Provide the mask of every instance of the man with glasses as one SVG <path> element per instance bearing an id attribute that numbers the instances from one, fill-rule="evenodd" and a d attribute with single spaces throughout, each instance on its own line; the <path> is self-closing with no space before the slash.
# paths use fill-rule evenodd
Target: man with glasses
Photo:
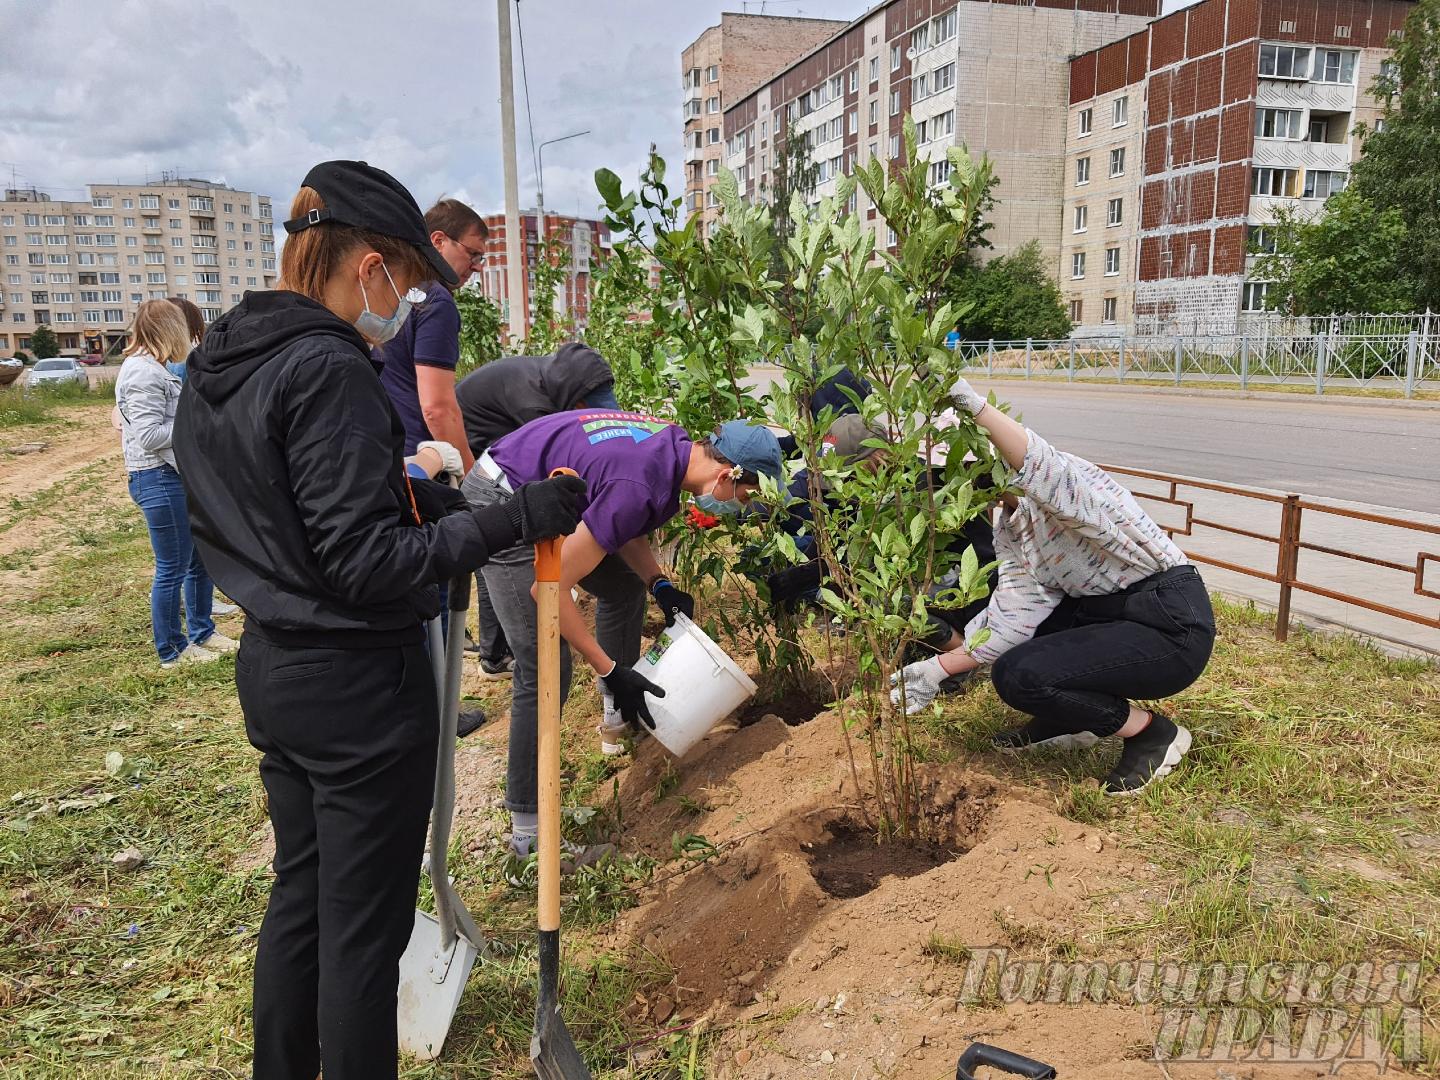
<path id="1" fill-rule="evenodd" d="M 425 283 L 426 302 L 414 310 L 393 340 L 375 350 L 376 360 L 382 364 L 381 381 L 405 428 L 405 455 L 414 455 L 422 442 L 433 441 L 448 443 L 457 450 L 466 473 L 474 465 L 455 391 L 455 370 L 459 361 L 460 313 L 451 292 L 467 283 L 472 273 L 481 268 L 488 229 L 474 209 L 454 199 L 440 199 L 424 216 L 432 244 L 454 271 L 459 283 L 452 288 L 436 280 Z"/>

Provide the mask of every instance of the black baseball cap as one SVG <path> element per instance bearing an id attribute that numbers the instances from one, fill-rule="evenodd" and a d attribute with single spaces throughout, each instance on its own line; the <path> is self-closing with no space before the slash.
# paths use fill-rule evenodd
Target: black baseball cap
<path id="1" fill-rule="evenodd" d="M 314 165 L 301 184 L 315 190 L 325 202 L 325 208 L 310 211 L 308 215 L 283 222 L 286 233 L 293 234 L 326 221 L 334 221 L 411 243 L 425 256 L 442 282 L 452 287 L 459 284 L 457 275 L 430 241 L 423 215 L 412 195 L 390 174 L 363 161 L 333 160 Z"/>

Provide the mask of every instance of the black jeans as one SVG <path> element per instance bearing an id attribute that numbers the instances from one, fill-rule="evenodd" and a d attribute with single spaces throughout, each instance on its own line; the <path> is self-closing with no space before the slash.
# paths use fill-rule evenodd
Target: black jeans
<path id="1" fill-rule="evenodd" d="M 1129 700 L 1164 698 L 1186 689 L 1203 673 L 1213 649 L 1215 634 L 1213 611 L 1203 581 L 1194 566 L 1180 566 L 1156 574 L 1120 592 L 1100 597 L 1067 598 L 1039 627 L 1034 638 L 1006 652 L 992 666 L 992 680 L 999 696 L 1010 706 L 1033 717 L 1057 734 L 1087 731 L 1103 737 L 1116 733 L 1128 719 Z"/>
<path id="2" fill-rule="evenodd" d="M 411 932 L 436 762 L 438 719 L 435 683 L 425 647 L 419 644 L 373 649 L 300 648 L 276 645 L 255 632 L 245 633 L 237 659 L 237 686 L 251 744 L 264 753 L 260 766 L 275 834 L 275 880 L 260 933 L 254 978 L 255 1080 L 314 1080 L 323 1063 L 325 1080 L 389 1080 L 397 1075 L 397 966 Z"/>
<path id="3" fill-rule="evenodd" d="M 478 640 L 479 654 L 482 659 L 498 664 L 511 654 L 511 651 L 489 595 L 488 587 L 481 570 L 477 570 L 474 574 L 475 586 L 478 603 Z"/>

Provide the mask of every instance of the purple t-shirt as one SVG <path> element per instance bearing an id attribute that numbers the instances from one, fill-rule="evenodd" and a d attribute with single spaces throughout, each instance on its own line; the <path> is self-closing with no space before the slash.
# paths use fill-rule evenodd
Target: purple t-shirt
<path id="1" fill-rule="evenodd" d="M 680 488 L 690 459 L 693 444 L 683 428 L 640 413 L 580 409 L 542 417 L 501 438 L 489 448 L 491 456 L 515 486 L 544 479 L 557 467 L 571 468 L 587 481 L 587 505 L 581 517 L 603 550 L 613 554 L 626 543 L 652 531 L 678 513 Z"/>
<path id="2" fill-rule="evenodd" d="M 383 365 L 380 374 L 381 382 L 405 429 L 405 455 L 414 455 L 418 443 L 433 438 L 424 420 L 419 400 L 416 365 L 442 368 L 454 372 L 459 360 L 459 337 L 461 322 L 456 302 L 448 289 L 438 282 L 426 283 L 426 304 L 413 310 L 394 338 L 374 351 L 374 358 Z"/>

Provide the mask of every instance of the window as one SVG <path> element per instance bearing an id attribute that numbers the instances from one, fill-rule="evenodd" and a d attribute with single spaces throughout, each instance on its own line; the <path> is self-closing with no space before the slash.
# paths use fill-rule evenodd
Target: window
<path id="1" fill-rule="evenodd" d="M 1077 186 L 1088 184 L 1090 180 L 1090 158 L 1087 156 L 1076 160 L 1076 177 L 1075 182 Z"/>
<path id="2" fill-rule="evenodd" d="M 124 209 L 131 210 L 135 208 L 135 201 L 131 198 L 126 198 L 122 200 L 122 208 Z"/>
<path id="3" fill-rule="evenodd" d="M 63 324 L 74 323 L 76 320 L 73 312 L 55 312 L 54 321 L 58 324 Z"/>
<path id="4" fill-rule="evenodd" d="M 889 116 L 893 117 L 899 115 L 901 107 L 901 95 L 899 90 L 891 91 Z"/>
<path id="5" fill-rule="evenodd" d="M 1243 284 L 1242 299 L 1242 310 L 1250 312 L 1266 311 L 1266 300 L 1270 283 L 1266 282 L 1247 282 Z"/>
<path id="6" fill-rule="evenodd" d="M 706 100 L 706 113 L 713 114 L 720 112 L 720 98 L 717 96 L 712 96 Z"/>
<path id="7" fill-rule="evenodd" d="M 879 57 L 872 57 L 869 61 L 869 83 L 873 85 L 878 82 L 879 68 Z"/>
<path id="8" fill-rule="evenodd" d="M 1319 82 L 1341 84 L 1353 84 L 1355 71 L 1356 55 L 1355 51 L 1337 50 L 1318 50 L 1316 58 L 1314 79 Z"/>
<path id="9" fill-rule="evenodd" d="M 1105 249 L 1105 265 L 1104 272 L 1106 276 L 1115 276 L 1119 274 L 1120 270 L 1120 248 L 1115 247 Z"/>
<path id="10" fill-rule="evenodd" d="M 844 90 L 844 79 L 842 75 L 836 75 L 831 78 L 829 83 L 830 93 L 830 98 L 833 100 L 838 99 L 843 96 Z"/>
<path id="11" fill-rule="evenodd" d="M 1118 197 L 1108 200 L 1107 205 L 1107 218 L 1106 227 L 1116 227 L 1123 224 L 1123 197 Z"/>
<path id="12" fill-rule="evenodd" d="M 708 128 L 707 137 L 708 144 L 713 145 L 720 143 L 721 139 L 721 129 L 717 127 Z"/>
<path id="13" fill-rule="evenodd" d="M 1085 277 L 1086 253 L 1082 252 L 1076 252 L 1072 254 L 1072 279 L 1082 279 Z"/>
<path id="14" fill-rule="evenodd" d="M 1252 195 L 1276 197 L 1294 197 L 1296 193 L 1296 170 L 1287 168 L 1257 167 L 1252 170 Z"/>
<path id="15" fill-rule="evenodd" d="M 950 110 L 927 120 L 917 122 L 917 140 L 919 144 L 923 144 L 950 136 L 953 132 L 954 110 Z"/>
<path id="16" fill-rule="evenodd" d="M 102 290 L 101 301 L 104 303 L 121 303 L 123 299 L 121 290 Z"/>
<path id="17" fill-rule="evenodd" d="M 1092 130 L 1093 111 L 1090 107 L 1080 111 L 1078 115 L 1078 135 L 1082 137 L 1090 135 Z"/>
<path id="18" fill-rule="evenodd" d="M 1278 247 L 1278 230 L 1273 226 L 1251 225 L 1247 227 L 1247 248 L 1249 254 L 1274 254 Z"/>
<path id="19" fill-rule="evenodd" d="M 892 135 L 890 139 L 889 157 L 896 160 L 900 155 L 900 144 L 901 140 L 899 135 Z"/>
<path id="20" fill-rule="evenodd" d="M 26 244 L 29 246 L 43 246 L 44 238 L 44 234 L 38 233 L 26 233 Z"/>
<path id="21" fill-rule="evenodd" d="M 124 228 L 136 228 L 136 219 L 133 217 L 126 217 L 122 219 Z"/>
<path id="22" fill-rule="evenodd" d="M 107 323 L 125 323 L 125 312 L 121 309 L 104 309 L 104 318 Z"/>
<path id="23" fill-rule="evenodd" d="M 114 215 L 96 215 L 94 221 L 95 227 L 113 228 L 115 223 Z"/>
<path id="24" fill-rule="evenodd" d="M 142 195 L 139 199 L 139 208 L 142 210 L 150 209 L 159 210 L 159 200 L 158 196 L 152 195 Z"/>
<path id="25" fill-rule="evenodd" d="M 166 282 L 166 274 L 163 272 L 151 272 L 146 275 L 147 284 L 156 285 L 164 285 Z"/>
<path id="26" fill-rule="evenodd" d="M 39 227 L 40 223 L 40 215 L 27 213 L 23 215 L 24 225 L 27 227 Z"/>
<path id="27" fill-rule="evenodd" d="M 98 280 L 99 284 L 120 284 L 120 275 L 117 273 L 111 273 L 103 272 L 98 275 Z"/>
<path id="28" fill-rule="evenodd" d="M 910 50 L 916 54 L 926 51 L 929 46 L 929 24 L 924 24 L 911 32 L 909 42 Z"/>
<path id="29" fill-rule="evenodd" d="M 1088 225 L 1088 208 L 1083 205 L 1075 207 L 1074 212 L 1073 232 L 1080 233 L 1087 231 Z"/>
<path id="30" fill-rule="evenodd" d="M 859 122 L 858 119 L 858 109 L 853 109 L 848 114 L 848 134 L 854 134 L 858 133 Z"/>
<path id="31" fill-rule="evenodd" d="M 128 247 L 133 248 L 138 246 L 138 238 L 131 236 L 125 236 L 125 246 Z"/>
<path id="32" fill-rule="evenodd" d="M 50 254 L 47 258 L 47 264 L 54 265 L 69 265 L 69 254 Z M 77 262 L 85 262 L 87 259 L 93 262 L 95 256 L 83 254 L 77 257 Z"/>
<path id="33" fill-rule="evenodd" d="M 871 126 L 878 124 L 878 101 L 872 100 L 869 104 L 869 112 L 868 121 Z"/>
<path id="34" fill-rule="evenodd" d="M 1303 80 L 1308 78 L 1310 53 L 1309 48 L 1284 45 L 1266 45 L 1262 44 L 1260 48 L 1259 74 L 1262 78 L 1293 79 Z"/>
<path id="35" fill-rule="evenodd" d="M 706 81 L 710 83 L 718 82 L 719 77 L 719 70 L 718 65 L 709 65 L 706 70 Z"/>
<path id="36" fill-rule="evenodd" d="M 179 210 L 181 206 L 180 200 L 177 198 L 169 198 L 167 201 L 167 207 L 171 210 Z"/>
<path id="37" fill-rule="evenodd" d="M 929 73 L 927 72 L 914 77 L 911 81 L 912 91 L 911 96 L 913 102 L 918 102 L 929 96 Z"/>
<path id="38" fill-rule="evenodd" d="M 98 325 L 101 321 L 101 312 L 98 310 L 87 310 L 83 313 L 86 324 L 94 324 Z"/>
<path id="39" fill-rule="evenodd" d="M 172 264 L 175 266 L 186 266 L 186 256 L 181 255 L 177 255 L 172 257 Z"/>
<path id="40" fill-rule="evenodd" d="M 145 265 L 164 265 L 165 258 L 162 252 L 146 252 L 144 256 Z"/>
<path id="41" fill-rule="evenodd" d="M 48 276 L 51 284 L 70 284 L 74 277 L 68 272 L 61 273 L 52 273 Z"/>
<path id="42" fill-rule="evenodd" d="M 1346 185 L 1347 173 L 1340 171 L 1306 170 L 1303 197 L 1327 199 L 1343 190 Z"/>
<path id="43" fill-rule="evenodd" d="M 893 72 L 899 70 L 901 63 L 901 50 L 899 45 L 892 45 L 890 55 L 890 71 Z"/>
<path id="44" fill-rule="evenodd" d="M 1074 299 L 1069 302 L 1069 316 L 1072 323 L 1078 325 L 1081 321 L 1083 309 L 1083 302 L 1079 299 Z"/>
<path id="45" fill-rule="evenodd" d="M 1123 176 L 1125 172 L 1125 147 L 1111 149 L 1109 156 L 1109 177 L 1115 177 Z"/>
<path id="46" fill-rule="evenodd" d="M 140 265 L 140 255 L 126 255 L 126 262 L 127 266 L 136 266 Z"/>
<path id="47" fill-rule="evenodd" d="M 858 67 L 850 69 L 848 80 L 848 89 L 851 94 L 858 92 Z"/>
<path id="48" fill-rule="evenodd" d="M 1117 298 L 1111 297 L 1107 297 L 1102 300 L 1102 323 L 1115 323 L 1117 320 Z"/>
<path id="49" fill-rule="evenodd" d="M 941 92 L 954 86 L 956 65 L 954 61 L 935 70 L 932 75 L 932 94 Z"/>
<path id="50" fill-rule="evenodd" d="M 62 234 L 47 234 L 45 238 L 47 246 L 56 247 L 63 247 L 68 246 L 68 238 Z"/>
<path id="51" fill-rule="evenodd" d="M 898 238 L 895 228 L 891 227 L 887 229 L 887 247 L 893 247 L 897 244 Z"/>
<path id="52" fill-rule="evenodd" d="M 706 163 L 706 174 L 710 176 L 717 176 L 719 171 L 719 160 L 716 158 L 709 158 Z"/>
<path id="53" fill-rule="evenodd" d="M 182 227 L 182 223 L 181 219 L 168 219 L 170 229 L 179 229 Z"/>
<path id="54" fill-rule="evenodd" d="M 173 248 L 183 248 L 185 245 L 183 236 L 175 236 L 171 238 L 171 244 Z"/>
<path id="55" fill-rule="evenodd" d="M 935 186 L 945 183 L 949 178 L 951 165 L 948 159 L 942 159 L 932 163 L 930 167 L 930 185 Z"/>
<path id="56" fill-rule="evenodd" d="M 73 225 L 77 227 L 88 227 L 91 223 L 91 219 L 90 215 L 80 214 L 74 214 L 72 218 Z M 47 224 L 51 223 L 47 216 Z"/>
<path id="57" fill-rule="evenodd" d="M 1115 99 L 1112 105 L 1112 126 L 1115 127 L 1123 126 L 1128 123 L 1128 95 Z"/>
<path id="58" fill-rule="evenodd" d="M 1271 108 L 1261 108 L 1256 110 L 1255 137 L 1260 138 L 1289 139 L 1300 139 L 1302 130 L 1302 111 Z"/>
<path id="59" fill-rule="evenodd" d="M 957 13 L 953 10 L 934 20 L 931 25 L 932 35 L 932 44 L 937 45 L 954 37 L 956 33 L 957 19 Z"/>
<path id="60" fill-rule="evenodd" d="M 108 196 L 97 196 L 92 198 L 92 206 L 96 208 L 111 208 L 113 204 L 112 197 Z"/>

